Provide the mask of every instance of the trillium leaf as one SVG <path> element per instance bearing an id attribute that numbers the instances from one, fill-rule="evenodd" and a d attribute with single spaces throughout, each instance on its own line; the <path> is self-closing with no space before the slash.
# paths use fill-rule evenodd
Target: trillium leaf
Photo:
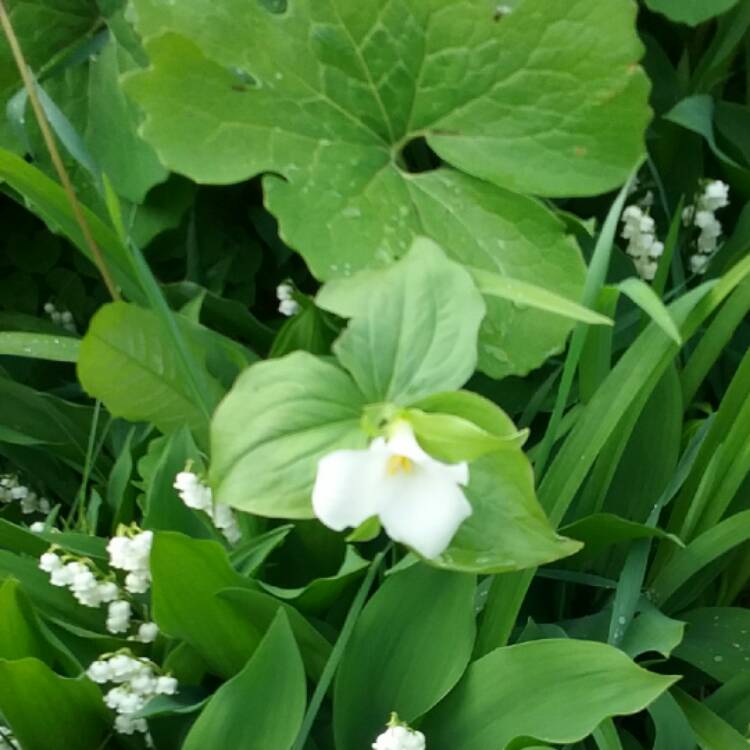
<path id="1" fill-rule="evenodd" d="M 363 313 L 354 317 L 333 347 L 338 359 L 351 374 L 370 403 L 387 402 L 406 404 L 437 391 L 458 388 L 469 378 L 476 366 L 477 333 L 485 311 L 484 303 L 469 274 L 459 265 L 449 260 L 438 246 L 426 239 L 418 239 L 404 258 L 385 271 L 375 290 L 367 296 Z"/>
<path id="2" fill-rule="evenodd" d="M 436 456 L 449 461 L 460 460 L 460 451 L 468 460 L 467 452 L 477 445 L 485 445 L 494 438 L 494 449 L 469 462 L 469 482 L 465 494 L 474 511 L 461 525 L 447 550 L 430 564 L 449 569 L 471 572 L 496 573 L 533 567 L 576 553 L 583 546 L 578 542 L 555 533 L 536 497 L 532 468 L 522 449 L 524 434 L 519 432 L 509 417 L 496 405 L 482 396 L 468 391 L 435 394 L 418 402 L 413 406 L 434 418 L 452 416 L 476 428 L 463 437 L 464 445 L 449 446 L 445 439 L 436 439 L 426 432 L 418 437 L 425 448 L 436 451 Z"/>
<path id="3" fill-rule="evenodd" d="M 364 609 L 356 625 L 338 670 L 334 694 L 334 730 L 337 750 L 357 750 L 368 747 L 383 728 L 392 710 L 397 712 L 402 720 L 413 721 L 441 700 L 459 679 L 469 661 L 474 643 L 475 624 L 472 612 L 476 588 L 474 576 L 444 573 L 418 564 L 389 577 Z"/>
<path id="4" fill-rule="evenodd" d="M 420 444 L 431 456 L 445 462 L 452 463 L 470 461 L 497 450 L 520 449 L 528 436 L 528 430 L 518 430 L 508 416 L 497 405 L 485 398 L 469 391 L 458 391 L 446 393 L 438 393 L 421 400 L 406 412 L 406 419 L 411 423 Z"/>
<path id="5" fill-rule="evenodd" d="M 215 412 L 211 426 L 211 456 L 210 479 L 217 500 L 258 515 L 288 518 L 308 518 L 313 516 L 310 497 L 319 458 L 340 447 L 356 448 L 365 446 L 366 439 L 358 424 L 364 400 L 362 394 L 349 376 L 337 366 L 304 352 L 295 352 L 284 357 L 255 364 L 243 373 Z"/>
<path id="6" fill-rule="evenodd" d="M 602 643 L 567 639 L 549 639 L 529 642 L 495 650 L 472 664 L 453 692 L 428 717 L 422 729 L 430 739 L 430 750 L 505 748 L 515 738 L 526 737 L 557 744 L 575 743 L 587 736 L 607 717 L 639 712 L 666 691 L 677 678 L 650 673 L 638 666 L 620 650 Z"/>
<path id="7" fill-rule="evenodd" d="M 581 259 L 559 221 L 541 206 L 501 188 L 547 195 L 583 195 L 606 191 L 623 181 L 642 151 L 642 136 L 648 116 L 646 78 L 636 63 L 642 51 L 634 30 L 634 5 L 620 0 L 574 0 L 561 7 L 542 0 L 526 0 L 500 20 L 481 0 L 410 0 L 361 2 L 292 0 L 279 13 L 239 0 L 198 0 L 174 5 L 167 0 L 136 0 L 137 23 L 153 67 L 130 76 L 125 87 L 147 114 L 143 134 L 168 166 L 201 182 L 228 183 L 264 173 L 267 202 L 288 244 L 302 253 L 316 277 L 326 280 L 401 257 L 417 234 L 444 240 L 448 251 L 462 261 L 536 283 L 575 301 L 582 279 Z M 501 352 L 484 351 L 480 364 L 494 375 L 525 371 L 559 348 L 571 324 L 557 319 L 553 330 L 545 330 L 551 316 L 523 309 L 512 314 L 522 329 L 531 325 L 544 339 L 525 353 L 519 349 L 507 302 L 498 301 L 489 318 L 511 338 L 493 341 Z M 465 174 L 446 167 L 420 174 L 409 172 L 402 149 L 420 137 L 445 161 Z M 488 329 L 482 343 L 492 342 Z"/>
<path id="8" fill-rule="evenodd" d="M 558 535 L 551 526 L 536 497 L 531 466 L 520 448 L 497 451 L 470 463 L 470 481 L 465 493 L 473 508 L 472 515 L 463 522 L 446 551 L 430 564 L 448 569 L 487 573 L 498 573 L 535 567 L 576 553 L 582 546 L 580 542 Z"/>

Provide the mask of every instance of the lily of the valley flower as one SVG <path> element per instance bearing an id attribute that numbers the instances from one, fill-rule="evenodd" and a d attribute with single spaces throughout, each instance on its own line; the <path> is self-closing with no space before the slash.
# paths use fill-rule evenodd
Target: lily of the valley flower
<path id="1" fill-rule="evenodd" d="M 340 531 L 347 527 L 356 527 L 369 518 L 377 516 L 389 537 L 411 547 L 425 558 L 435 558 L 446 549 L 461 523 L 471 514 L 472 509 L 461 488 L 470 480 L 466 462 L 452 465 L 442 463 L 430 457 L 418 444 L 410 425 L 405 422 L 397 422 L 389 439 L 380 438 L 374 439 L 366 450 L 337 450 L 323 457 L 319 462 L 312 498 L 313 509 L 317 517 L 328 527 Z"/>
<path id="2" fill-rule="evenodd" d="M 389 722 L 387 730 L 378 736 L 376 740 L 371 746 L 373 750 L 425 750 L 426 746 L 426 742 L 424 734 L 413 729 L 403 722 L 399 720 L 397 714 L 393 713 Z"/>

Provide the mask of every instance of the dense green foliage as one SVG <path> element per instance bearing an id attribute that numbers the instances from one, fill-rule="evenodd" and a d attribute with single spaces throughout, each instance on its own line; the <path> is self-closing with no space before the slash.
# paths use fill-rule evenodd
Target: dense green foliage
<path id="1" fill-rule="evenodd" d="M 425 736 L 428 750 L 741 750 L 750 740 L 750 38 L 749 0 L 357 0 L 2 0 L 0 50 L 0 592 L 0 746 L 39 750 L 246 748 L 256 750 L 408 750 L 383 740 L 391 713 Z M 35 84 L 25 87 L 10 42 L 17 37 Z"/>

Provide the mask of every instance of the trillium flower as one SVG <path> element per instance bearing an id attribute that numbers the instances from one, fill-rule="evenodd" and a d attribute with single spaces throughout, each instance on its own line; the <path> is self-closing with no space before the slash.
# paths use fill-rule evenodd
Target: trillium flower
<path id="1" fill-rule="evenodd" d="M 452 465 L 439 462 L 428 455 L 418 444 L 410 425 L 405 422 L 397 422 L 388 440 L 381 438 L 374 439 L 366 450 L 337 450 L 323 457 L 319 462 L 312 498 L 314 513 L 325 525 L 337 531 L 356 526 L 376 515 L 390 537 L 411 547 L 425 558 L 435 558 L 444 551 L 461 524 L 473 511 L 461 488 L 468 483 L 469 474 L 466 462 Z"/>

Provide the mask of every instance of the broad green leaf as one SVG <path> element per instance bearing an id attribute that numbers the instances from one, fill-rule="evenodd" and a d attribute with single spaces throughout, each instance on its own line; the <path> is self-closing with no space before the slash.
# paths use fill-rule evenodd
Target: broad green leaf
<path id="1" fill-rule="evenodd" d="M 493 437 L 496 441 L 493 451 L 471 462 L 469 467 L 470 481 L 466 494 L 473 507 L 473 514 L 461 526 L 446 552 L 431 564 L 451 569 L 481 572 L 502 572 L 521 569 L 574 554 L 582 547 L 578 542 L 558 535 L 553 531 L 536 498 L 531 467 L 521 448 L 523 433 L 519 433 L 507 415 L 493 403 L 471 392 L 460 391 L 451 393 L 436 394 L 415 404 L 430 417 L 451 416 L 475 428 L 486 442 Z M 415 426 L 421 442 L 444 460 L 458 460 L 462 451 L 464 460 L 471 449 L 465 445 L 452 447 L 453 455 L 449 454 L 444 441 L 437 440 L 428 432 L 419 433 L 419 418 Z"/>
<path id="2" fill-rule="evenodd" d="M 169 715 L 194 713 L 203 707 L 208 701 L 211 696 L 206 696 L 205 691 L 200 688 L 193 688 L 181 685 L 179 691 L 174 695 L 158 695 L 148 701 L 145 706 L 134 714 L 134 718 L 148 718 Z"/>
<path id="3" fill-rule="evenodd" d="M 484 430 L 472 422 L 459 416 L 448 414 L 434 413 L 430 414 L 416 409 L 410 409 L 405 412 L 405 417 L 412 427 L 421 445 L 430 455 L 443 461 L 454 463 L 475 459 L 492 452 L 522 445 L 529 431 L 517 431 L 505 437 L 494 435 Z"/>
<path id="4" fill-rule="evenodd" d="M 81 606 L 67 589 L 52 586 L 49 581 L 49 575 L 38 568 L 38 559 L 25 557 L 0 549 L 0 583 L 10 580 L 17 580 L 38 612 L 51 621 L 59 621 L 90 632 L 104 632 L 105 615 L 103 611 Z"/>
<path id="5" fill-rule="evenodd" d="M 248 540 L 242 541 L 231 551 L 230 558 L 232 565 L 243 575 L 247 577 L 255 577 L 256 572 L 263 564 L 267 558 L 275 549 L 283 544 L 287 536 L 294 527 L 294 524 L 286 524 L 272 529 Z"/>
<path id="6" fill-rule="evenodd" d="M 105 736 L 111 729 L 111 720 L 104 706 L 99 689 L 85 677 L 75 679 L 61 677 L 36 658 L 26 658 L 15 661 L 0 660 L 0 711 L 24 750 L 48 750 L 52 747 L 62 750 L 98 750 Z"/>
<path id="7" fill-rule="evenodd" d="M 618 649 L 601 643 L 566 639 L 548 639 L 496 649 L 472 664 L 455 689 L 429 716 L 421 728 L 430 739 L 430 750 L 486 750 L 490 748 L 504 748 L 516 737 L 532 737 L 545 742 L 560 744 L 575 743 L 587 736 L 606 718 L 640 711 L 658 698 L 677 678 L 651 673 L 639 667 Z"/>
<path id="8" fill-rule="evenodd" d="M 740 732 L 744 732 L 750 723 L 750 672 L 744 672 L 723 684 L 706 699 L 705 705 Z"/>
<path id="9" fill-rule="evenodd" d="M 737 4 L 738 0 L 645 0 L 647 5 L 651 10 L 661 13 L 674 22 L 687 24 L 691 26 L 696 26 L 729 10 Z"/>
<path id="10" fill-rule="evenodd" d="M 7 355 L 66 362 L 75 362 L 79 353 L 80 339 L 68 336 L 59 336 L 47 334 L 10 331 L 2 331 L 0 335 L 0 355 Z"/>
<path id="11" fill-rule="evenodd" d="M 698 740 L 702 750 L 747 750 L 747 739 L 707 707 L 681 690 L 674 688 L 673 693 L 674 697 L 686 716 Z"/>
<path id="12" fill-rule="evenodd" d="M 471 463 L 469 467 L 470 481 L 465 493 L 473 509 L 472 514 L 461 526 L 445 552 L 430 563 L 448 569 L 472 572 L 497 573 L 523 569 L 550 562 L 576 553 L 582 546 L 579 542 L 559 535 L 553 530 L 536 497 L 531 466 L 519 447 L 489 454 Z"/>
<path id="13" fill-rule="evenodd" d="M 0 402 L 3 406 L 0 416 L 0 423 L 6 425 L 16 434 L 54 447 L 55 456 L 77 468 L 82 468 L 85 460 L 93 412 L 91 408 L 73 404 L 50 394 L 42 392 L 4 377 L 0 377 Z"/>
<path id="14" fill-rule="evenodd" d="M 396 711 L 404 721 L 413 721 L 439 702 L 457 682 L 469 661 L 473 647 L 475 629 L 473 607 L 476 586 L 474 576 L 436 571 L 424 565 L 414 565 L 404 571 L 389 577 L 363 610 L 339 667 L 334 692 L 334 730 L 337 750 L 357 750 L 369 746 L 383 729 L 392 711 Z"/>
<path id="15" fill-rule="evenodd" d="M 0 587 L 0 659 L 15 660 L 31 657 L 38 659 L 50 667 L 69 676 L 78 676 L 82 670 L 80 655 L 74 655 L 40 618 L 18 581 L 8 578 Z"/>
<path id="16" fill-rule="evenodd" d="M 127 54 L 114 40 L 110 41 L 89 65 L 88 93 L 85 100 L 88 105 L 85 139 L 87 145 L 102 171 L 110 179 L 117 194 L 134 203 L 142 203 L 149 189 L 167 178 L 168 172 L 159 162 L 152 148 L 136 135 L 137 115 L 133 106 L 126 98 L 120 87 L 119 78 L 121 73 L 136 67 Z"/>
<path id="17" fill-rule="evenodd" d="M 721 149 L 716 140 L 713 121 L 714 115 L 714 100 L 709 94 L 697 94 L 682 100 L 662 117 L 700 135 L 704 138 L 716 156 L 728 166 L 743 169 L 740 165 Z"/>
<path id="18" fill-rule="evenodd" d="M 204 750 L 208 748 L 242 748 L 246 750 L 288 750 L 292 745 L 302 722 L 306 701 L 306 688 L 302 662 L 288 622 L 283 612 L 279 612 L 257 649 L 241 672 L 219 688 L 203 709 L 183 744 L 184 750 Z"/>
<path id="19" fill-rule="evenodd" d="M 469 265 L 473 272 L 484 271 L 496 279 L 532 284 L 566 298 L 573 304 L 580 298 L 584 269 L 579 251 L 561 221 L 535 200 L 496 188 L 457 172 L 444 171 L 416 175 L 410 184 L 421 209 L 421 229 L 414 231 L 435 238 L 452 260 Z M 484 300 L 488 311 L 480 329 L 479 346 L 479 368 L 496 377 L 515 372 L 523 373 L 538 365 L 552 352 L 560 350 L 572 324 L 565 318 L 540 310 L 520 306 L 505 298 L 487 293 Z M 363 258 L 347 260 L 346 274 L 366 266 L 365 270 L 333 278 L 318 292 L 318 305 L 349 318 L 365 306 L 372 287 L 384 273 L 377 270 L 384 263 Z M 327 260 L 339 274 L 341 246 L 331 247 L 332 256 Z M 406 239 L 401 254 L 410 246 Z"/>
<path id="20" fill-rule="evenodd" d="M 679 645 L 683 639 L 685 630 L 685 622 L 667 617 L 645 599 L 641 604 L 641 610 L 639 614 L 630 624 L 622 640 L 621 646 L 622 650 L 634 659 L 642 654 L 655 651 L 668 658 Z"/>
<path id="21" fill-rule="evenodd" d="M 149 115 L 144 132 L 167 162 L 203 182 L 238 182 L 262 171 L 274 171 L 293 181 L 287 189 L 277 183 L 273 193 L 305 194 L 336 165 L 328 191 L 346 186 L 341 199 L 367 191 L 366 200 L 387 205 L 393 192 L 404 193 L 408 180 L 395 157 L 408 140 L 421 135 L 442 158 L 469 173 L 515 189 L 550 195 L 582 195 L 606 191 L 622 181 L 642 151 L 642 132 L 648 116 L 645 78 L 636 64 L 642 50 L 634 31 L 634 7 L 614 0 L 573 0 L 563 8 L 538 0 L 528 0 L 500 19 L 484 3 L 441 3 L 425 0 L 389 4 L 372 0 L 356 6 L 330 1 L 322 5 L 298 0 L 276 14 L 260 3 L 248 7 L 237 0 L 196 0 L 178 10 L 167 0 L 136 0 L 137 21 L 154 69 L 131 77 L 128 88 Z M 179 139 L 175 126 L 188 115 L 193 127 Z M 205 116 L 193 118 L 196 103 Z M 590 51 L 585 57 L 578 53 L 582 45 Z M 623 127 L 612 130 L 613 119 Z"/>
<path id="22" fill-rule="evenodd" d="M 296 314 L 286 321 L 278 333 L 269 352 L 269 357 L 278 357 L 297 350 L 301 350 L 320 355 L 330 354 L 331 346 L 337 334 L 337 326 L 333 325 L 328 314 L 312 304 L 307 304 Z"/>
<path id="23" fill-rule="evenodd" d="M 262 592 L 244 588 L 228 588 L 217 593 L 218 598 L 231 603 L 237 612 L 242 614 L 253 630 L 263 634 L 281 610 L 285 612 L 300 651 L 306 673 L 314 680 L 319 680 L 331 652 L 330 644 L 296 609 Z"/>
<path id="24" fill-rule="evenodd" d="M 653 750 L 672 750 L 675 746 L 689 750 L 696 750 L 696 739 L 692 729 L 680 707 L 671 694 L 665 693 L 652 703 L 648 709 L 654 724 L 655 734 Z"/>
<path id="25" fill-rule="evenodd" d="M 140 0 L 134 5 L 153 68 L 129 77 L 126 88 L 147 113 L 143 134 L 169 166 L 202 182 L 236 182 L 266 171 L 265 185 L 269 207 L 280 220 L 284 240 L 302 253 L 316 276 L 325 280 L 401 257 L 417 234 L 440 241 L 457 260 L 534 283 L 577 301 L 582 275 L 580 259 L 559 221 L 540 206 L 491 185 L 551 196 L 603 192 L 622 182 L 642 150 L 642 135 L 648 115 L 645 78 L 636 63 L 642 51 L 634 31 L 632 5 L 615 0 L 575 0 L 561 8 L 540 0 L 527 0 L 502 19 L 482 1 L 442 3 L 431 0 L 370 1 L 353 5 L 331 0 L 323 4 L 300 0 L 273 14 L 261 3 L 248 8 L 239 0 L 197 0 L 178 12 L 165 0 Z M 482 366 L 494 375 L 528 370 L 561 346 L 570 323 L 497 302 L 485 332 Z M 443 167 L 431 172 L 409 173 L 403 148 L 421 137 L 441 158 L 469 175 Z M 491 325 L 508 333 L 505 340 L 491 337 Z M 518 345 L 527 326 L 537 333 Z M 590 52 L 584 57 L 575 52 L 582 43 Z M 613 118 L 628 127 L 610 128 Z"/>
<path id="26" fill-rule="evenodd" d="M 247 587 L 249 583 L 231 568 L 223 548 L 217 542 L 193 540 L 180 534 L 168 532 L 156 532 L 150 559 L 152 578 L 152 603 L 154 620 L 166 635 L 184 640 L 200 654 L 212 670 L 223 677 L 230 677 L 241 669 L 260 641 L 262 634 L 228 602 L 217 597 L 218 591 L 232 587 Z"/>
<path id="27" fill-rule="evenodd" d="M 157 316 L 152 312 L 127 303 L 117 302 L 103 306 L 92 319 L 89 329 L 82 342 L 77 366 L 79 379 L 89 394 L 100 399 L 114 416 L 121 416 L 133 421 L 150 421 L 163 431 L 168 432 L 186 424 L 194 431 L 200 433 L 206 430 L 204 414 L 192 397 L 192 392 L 182 375 L 178 357 Z M 221 394 L 220 385 L 205 375 L 212 392 L 207 397 L 216 404 Z"/>
<path id="28" fill-rule="evenodd" d="M 687 623 L 687 631 L 684 639 L 675 652 L 675 656 L 697 667 L 720 682 L 727 682 L 737 675 L 750 672 L 750 610 L 740 607 L 707 607 L 680 614 L 680 618 Z"/>
<path id="29" fill-rule="evenodd" d="M 667 308 L 651 287 L 638 278 L 631 277 L 621 282 L 618 286 L 621 292 L 628 297 L 645 312 L 649 315 L 652 320 L 678 345 L 682 343 L 679 331 Z"/>
<path id="30" fill-rule="evenodd" d="M 258 645 L 278 610 L 284 607 L 303 652 L 307 669 L 313 675 L 318 676 L 327 656 L 328 646 L 325 640 L 294 610 L 265 593 L 252 589 L 253 584 L 231 568 L 225 550 L 216 542 L 193 540 L 178 533 L 158 532 L 155 537 L 151 558 L 153 616 L 160 628 L 170 636 L 180 638 L 194 648 L 214 672 L 224 677 L 230 677 L 239 672 Z"/>
<path id="31" fill-rule="evenodd" d="M 33 557 L 38 557 L 45 552 L 49 545 L 44 539 L 40 538 L 39 534 L 31 532 L 3 518 L 0 518 L 0 548 L 11 552 L 27 554 Z"/>
<path id="32" fill-rule="evenodd" d="M 41 633 L 33 611 L 19 586 L 18 582 L 8 578 L 0 587 L 0 611 L 2 615 L 0 619 L 0 659 L 12 660 L 27 657 L 34 657 L 46 662 L 51 660 L 51 650 Z"/>
<path id="33" fill-rule="evenodd" d="M 521 448 L 528 436 L 528 430 L 518 430 L 509 417 L 493 402 L 473 392 L 461 391 L 434 394 L 415 403 L 404 415 L 411 424 L 422 447 L 431 455 L 445 462 L 453 463 L 465 460 L 473 460 L 493 451 Z"/>
<path id="34" fill-rule="evenodd" d="M 358 425 L 364 397 L 349 376 L 338 367 L 304 352 L 296 352 L 282 358 L 254 364 L 243 373 L 215 412 L 211 426 L 211 457 L 210 478 L 217 500 L 264 517 L 304 518 L 313 516 L 310 498 L 318 461 L 321 456 L 340 447 L 364 447 L 367 438 Z"/>
<path id="35" fill-rule="evenodd" d="M 349 371 L 369 403 L 386 402 L 407 404 L 437 391 L 457 389 L 470 377 L 476 366 L 476 341 L 480 323 L 485 313 L 485 306 L 469 274 L 457 264 L 447 259 L 441 249 L 429 240 L 415 240 L 407 255 L 387 270 L 376 289 L 367 296 L 362 314 L 354 316 L 333 347 L 340 362 Z"/>
<path id="36" fill-rule="evenodd" d="M 294 603 L 294 607 L 305 613 L 321 614 L 330 607 L 349 589 L 353 582 L 361 578 L 370 563 L 360 556 L 354 547 L 348 546 L 342 563 L 336 575 L 315 579 L 305 586 L 294 589 L 286 589 L 261 582 L 262 587 L 277 597 Z"/>

